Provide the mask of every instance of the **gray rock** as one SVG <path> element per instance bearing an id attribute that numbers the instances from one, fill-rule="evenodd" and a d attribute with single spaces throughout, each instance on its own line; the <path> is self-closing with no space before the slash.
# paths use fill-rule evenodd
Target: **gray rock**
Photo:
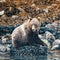
<path id="1" fill-rule="evenodd" d="M 60 44 L 60 40 L 58 39 L 53 42 L 53 46 L 58 45 Z"/>
<path id="2" fill-rule="evenodd" d="M 10 53 L 11 49 L 11 45 L 4 45 L 0 44 L 0 52 L 5 52 Z"/>
<path id="3" fill-rule="evenodd" d="M 7 34 L 3 36 L 2 37 L 2 43 L 5 44 L 11 44 L 11 34 Z"/>

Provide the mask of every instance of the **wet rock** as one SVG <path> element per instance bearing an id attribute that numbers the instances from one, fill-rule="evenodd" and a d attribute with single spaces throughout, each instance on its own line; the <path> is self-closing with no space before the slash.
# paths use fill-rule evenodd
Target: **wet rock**
<path id="1" fill-rule="evenodd" d="M 10 53 L 11 51 L 12 45 L 11 44 L 7 45 L 6 49 L 7 47 L 7 52 Z"/>
<path id="2" fill-rule="evenodd" d="M 60 44 L 60 40 L 58 39 L 53 42 L 53 46 L 58 45 Z"/>
<path id="3" fill-rule="evenodd" d="M 15 28 L 15 26 L 0 26 L 0 35 L 6 35 L 8 33 L 12 33 L 12 32 Z"/>
<path id="4" fill-rule="evenodd" d="M 37 36 L 41 39 L 44 39 L 45 38 L 44 35 L 40 34 Z"/>
<path id="5" fill-rule="evenodd" d="M 2 40 L 0 38 L 0 44 L 2 44 Z"/>
<path id="6" fill-rule="evenodd" d="M 41 22 L 41 27 L 44 27 L 48 24 L 52 24 L 49 22 Z"/>
<path id="7" fill-rule="evenodd" d="M 52 28 L 55 29 L 55 28 L 52 24 L 48 24 L 44 27 Z"/>
<path id="8" fill-rule="evenodd" d="M 0 44 L 0 52 L 5 52 L 10 53 L 11 49 L 11 45 L 4 45 Z"/>
<path id="9" fill-rule="evenodd" d="M 6 47 L 5 47 L 1 45 L 0 46 L 0 52 L 6 52 L 7 51 Z"/>
<path id="10" fill-rule="evenodd" d="M 41 22 L 41 27 L 45 27 L 46 24 L 43 22 Z"/>
<path id="11" fill-rule="evenodd" d="M 47 31 L 49 31 L 51 33 L 55 36 L 57 33 L 58 32 L 54 29 L 46 27 L 40 27 L 39 32 L 39 34 L 43 34 Z"/>
<path id="12" fill-rule="evenodd" d="M 52 46 L 51 50 L 53 51 L 54 50 L 60 50 L 60 44 L 58 45 Z"/>
<path id="13" fill-rule="evenodd" d="M 53 45 L 54 40 L 55 42 L 55 36 L 51 33 L 47 31 L 46 30 L 44 37 L 45 35 L 45 39 L 47 39 L 50 44 L 51 48 Z"/>
<path id="14" fill-rule="evenodd" d="M 6 52 L 7 51 L 6 47 L 5 47 L 2 45 L 0 45 L 0 52 Z"/>
<path id="15" fill-rule="evenodd" d="M 45 27 L 51 28 L 56 30 L 59 31 L 60 29 L 59 25 L 60 27 L 60 21 L 56 21 L 51 24 L 47 24 Z"/>
<path id="16" fill-rule="evenodd" d="M 2 37 L 2 43 L 5 44 L 11 44 L 11 34 L 7 34 L 3 36 Z"/>
<path id="17" fill-rule="evenodd" d="M 54 41 L 55 40 L 55 36 L 51 33 L 47 31 L 45 33 L 45 37 L 48 41 L 48 39 L 52 39 Z"/>
<path id="18" fill-rule="evenodd" d="M 57 33 L 55 37 L 57 38 L 55 39 L 60 39 L 60 33 Z"/>
<path id="19" fill-rule="evenodd" d="M 44 42 L 49 50 L 50 48 L 50 42 L 46 39 L 44 35 L 40 34 L 42 35 L 39 34 L 38 36 L 43 42 L 43 44 Z"/>

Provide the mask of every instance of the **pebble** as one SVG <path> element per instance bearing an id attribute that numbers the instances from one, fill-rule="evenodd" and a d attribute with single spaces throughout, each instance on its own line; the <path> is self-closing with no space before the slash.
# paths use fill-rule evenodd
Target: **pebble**
<path id="1" fill-rule="evenodd" d="M 2 11 L 0 11 L 0 16 L 2 16 L 4 14 L 4 10 Z"/>
<path id="2" fill-rule="evenodd" d="M 6 0 L 0 0 L 0 2 L 6 2 Z"/>
<path id="3" fill-rule="evenodd" d="M 44 12 L 48 13 L 49 12 L 48 9 L 43 9 Z"/>

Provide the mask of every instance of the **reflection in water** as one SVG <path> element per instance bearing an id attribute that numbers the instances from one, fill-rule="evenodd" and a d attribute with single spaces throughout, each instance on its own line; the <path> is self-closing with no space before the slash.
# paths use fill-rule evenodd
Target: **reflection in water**
<path id="1" fill-rule="evenodd" d="M 22 47 L 18 48 L 20 49 L 11 48 L 10 54 L 9 52 L 3 52 L 5 51 L 1 52 L 0 53 L 0 60 L 47 60 L 47 48 L 43 46 L 26 46 Z"/>
<path id="2" fill-rule="evenodd" d="M 54 55 L 48 55 L 50 54 L 46 55 L 40 55 L 36 56 L 38 55 L 35 56 L 31 56 L 33 55 L 29 56 L 30 55 L 26 56 L 28 55 L 21 56 L 23 55 L 19 55 L 13 54 L 11 55 L 7 53 L 0 53 L 0 60 L 60 60 L 60 55 L 52 56 Z"/>
<path id="3" fill-rule="evenodd" d="M 39 55 L 41 56 L 25 56 L 27 55 L 23 56 L 17 56 L 19 55 L 15 56 L 17 55 L 12 55 L 12 56 L 9 54 L 8 54 L 4 53 L 6 54 L 2 53 L 0 55 L 0 60 L 47 60 L 47 56 Z"/>
<path id="4" fill-rule="evenodd" d="M 11 53 L 7 53 L 7 52 L 0 52 L 0 60 L 60 60 L 60 55 L 57 54 L 54 52 L 54 54 L 46 54 L 47 52 L 46 48 L 43 48 L 43 47 L 41 48 L 40 46 L 34 47 L 34 46 L 31 47 L 31 46 L 25 46 L 25 47 L 21 47 L 20 49 L 17 50 L 17 49 L 11 50 Z M 43 49 L 42 49 L 43 48 Z M 44 54 L 45 53 L 45 54 Z"/>
<path id="5" fill-rule="evenodd" d="M 25 56 L 23 57 L 19 57 L 19 59 L 24 60 L 47 60 L 47 57 L 45 56 Z M 14 60 L 17 60 L 15 57 Z"/>

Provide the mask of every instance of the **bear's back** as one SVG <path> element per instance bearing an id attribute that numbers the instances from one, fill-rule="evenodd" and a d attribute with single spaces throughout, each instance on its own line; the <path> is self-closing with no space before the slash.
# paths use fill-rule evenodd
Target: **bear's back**
<path id="1" fill-rule="evenodd" d="M 23 42 L 27 42 L 27 33 L 26 33 L 24 24 L 21 25 L 14 29 L 14 30 L 12 34 L 12 40 L 19 40 Z"/>

